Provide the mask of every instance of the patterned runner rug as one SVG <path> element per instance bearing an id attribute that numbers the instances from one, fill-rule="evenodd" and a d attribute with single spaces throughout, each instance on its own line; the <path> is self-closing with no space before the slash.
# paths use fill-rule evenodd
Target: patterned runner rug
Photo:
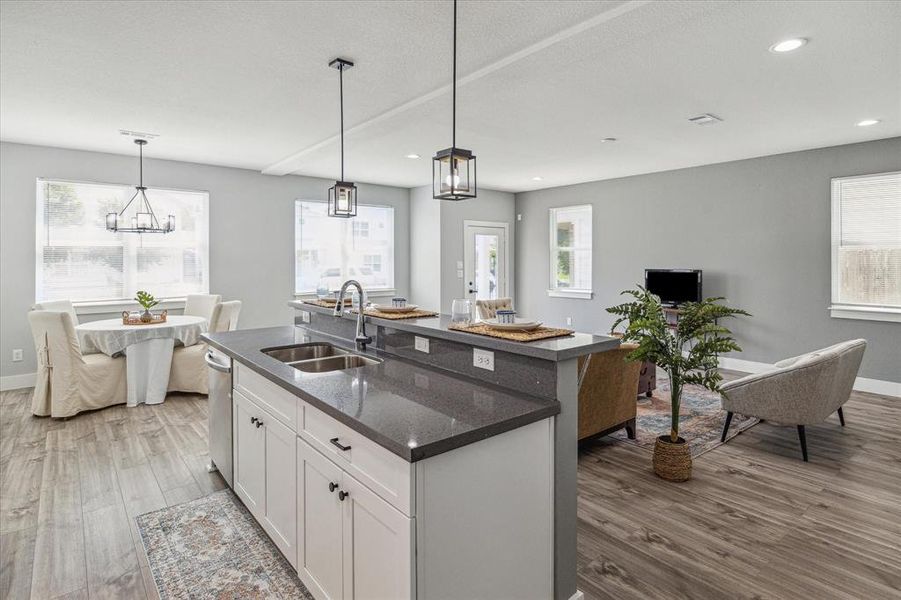
<path id="1" fill-rule="evenodd" d="M 136 518 L 150 566 L 161 600 L 202 599 L 313 599 L 292 568 L 246 509 L 230 490 L 223 490 L 202 498 L 142 515 Z"/>
<path id="2" fill-rule="evenodd" d="M 721 445 L 720 437 L 726 414 L 721 408 L 720 395 L 699 386 L 689 385 L 684 388 L 680 410 L 680 435 L 688 440 L 692 457 L 696 457 Z M 652 397 L 639 396 L 636 421 L 636 440 L 629 440 L 624 429 L 610 435 L 614 439 L 639 446 L 653 452 L 656 437 L 669 433 L 671 424 L 670 410 L 671 400 L 669 382 L 664 381 L 659 384 Z M 760 419 L 734 414 L 726 441 L 758 423 Z"/>

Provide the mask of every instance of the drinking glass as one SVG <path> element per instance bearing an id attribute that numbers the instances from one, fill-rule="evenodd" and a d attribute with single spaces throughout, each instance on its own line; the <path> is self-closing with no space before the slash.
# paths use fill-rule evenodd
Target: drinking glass
<path id="1" fill-rule="evenodd" d="M 472 302 L 467 299 L 454 299 L 452 305 L 452 323 L 469 324 L 472 320 Z"/>

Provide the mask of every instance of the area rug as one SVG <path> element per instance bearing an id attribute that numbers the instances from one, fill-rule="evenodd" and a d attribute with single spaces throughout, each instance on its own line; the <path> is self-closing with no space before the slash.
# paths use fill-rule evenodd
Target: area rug
<path id="1" fill-rule="evenodd" d="M 722 444 L 720 440 L 726 412 L 722 410 L 720 395 L 700 386 L 688 385 L 683 390 L 679 421 L 680 435 L 688 440 L 692 457 L 696 457 L 717 447 Z M 636 445 L 653 452 L 656 437 L 669 433 L 671 426 L 671 398 L 669 383 L 664 380 L 653 392 L 653 397 L 639 396 L 637 410 L 635 440 L 628 439 L 625 430 L 621 430 L 611 435 L 612 438 Z M 727 438 L 728 440 L 759 422 L 757 418 L 734 414 Z"/>
<path id="2" fill-rule="evenodd" d="M 246 509 L 230 490 L 223 490 L 202 498 L 142 515 L 136 519 L 153 577 L 162 600 L 239 599 L 313 599 L 292 568 Z"/>

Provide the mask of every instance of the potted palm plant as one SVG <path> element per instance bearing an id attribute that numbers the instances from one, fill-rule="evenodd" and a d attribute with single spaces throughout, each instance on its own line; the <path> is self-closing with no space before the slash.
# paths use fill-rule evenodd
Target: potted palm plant
<path id="1" fill-rule="evenodd" d="M 153 295 L 143 290 L 137 292 L 135 299 L 144 309 L 144 310 L 140 317 L 141 322 L 145 323 L 149 323 L 153 321 L 153 315 L 150 310 L 160 302 L 155 299 Z"/>
<path id="2" fill-rule="evenodd" d="M 741 350 L 730 330 L 718 322 L 722 319 L 742 315 L 750 316 L 748 312 L 722 304 L 723 298 L 717 297 L 680 305 L 678 321 L 675 325 L 668 322 L 659 298 L 639 285 L 637 289 L 621 292 L 634 298 L 629 302 L 608 308 L 608 312 L 618 317 L 613 326 L 614 332 L 620 324 L 626 324 L 622 337 L 623 341 L 637 343 L 638 347 L 626 357 L 630 361 L 651 361 L 668 373 L 671 393 L 671 430 L 669 435 L 661 435 L 656 439 L 653 462 L 655 473 L 662 478 L 673 481 L 685 481 L 691 477 L 691 456 L 689 446 L 685 439 L 679 436 L 679 416 L 683 389 L 686 384 L 696 384 L 721 394 L 720 384 L 723 378 L 718 369 L 718 354 Z"/>

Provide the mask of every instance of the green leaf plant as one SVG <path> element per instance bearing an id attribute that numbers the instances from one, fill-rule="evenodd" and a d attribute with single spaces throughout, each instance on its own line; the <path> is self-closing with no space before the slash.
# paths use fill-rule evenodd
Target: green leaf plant
<path id="1" fill-rule="evenodd" d="M 145 291 L 142 290 L 137 292 L 135 299 L 144 309 L 148 311 L 160 302 L 154 298 L 154 296 Z"/>
<path id="2" fill-rule="evenodd" d="M 671 390 L 671 425 L 670 440 L 675 444 L 679 439 L 679 416 L 683 387 L 687 384 L 695 384 L 717 393 L 723 393 L 720 387 L 723 378 L 718 369 L 718 354 L 741 350 L 730 330 L 720 324 L 720 320 L 740 315 L 751 316 L 747 311 L 726 306 L 722 297 L 713 297 L 697 302 L 682 303 L 679 307 L 678 322 L 674 325 L 668 322 L 659 297 L 639 285 L 636 289 L 623 291 L 621 295 L 631 296 L 634 300 L 608 308 L 607 312 L 617 316 L 611 331 L 625 323 L 622 341 L 635 343 L 639 346 L 625 358 L 629 361 L 651 361 L 668 373 Z"/>

